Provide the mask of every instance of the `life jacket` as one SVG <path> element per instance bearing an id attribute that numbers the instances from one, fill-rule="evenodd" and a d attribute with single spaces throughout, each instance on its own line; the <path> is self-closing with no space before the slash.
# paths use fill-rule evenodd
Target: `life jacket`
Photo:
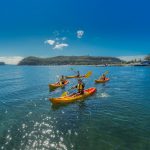
<path id="1" fill-rule="evenodd" d="M 84 88 L 84 84 L 82 83 L 80 84 L 78 84 L 77 87 L 78 90 L 83 90 Z"/>

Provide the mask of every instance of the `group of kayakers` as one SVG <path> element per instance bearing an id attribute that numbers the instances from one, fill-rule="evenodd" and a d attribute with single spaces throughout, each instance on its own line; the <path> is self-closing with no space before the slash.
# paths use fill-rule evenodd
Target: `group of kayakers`
<path id="1" fill-rule="evenodd" d="M 72 87 L 67 91 L 63 92 L 61 96 L 59 97 L 52 97 L 48 99 L 54 104 L 63 104 L 70 103 L 76 101 L 80 99 L 86 98 L 86 97 L 90 96 L 96 92 L 96 88 L 94 87 L 90 87 L 92 88 L 85 89 L 85 85 L 83 81 L 84 78 L 88 78 L 92 75 L 92 71 L 88 71 L 85 75 L 80 75 L 80 72 L 78 71 L 77 70 L 76 75 L 72 76 L 66 76 L 62 75 L 59 80 L 58 82 L 51 84 L 49 84 L 49 86 L 51 90 L 54 90 L 59 87 L 63 87 L 69 83 L 69 80 L 66 79 L 76 78 L 78 82 L 77 85 L 76 85 Z M 101 77 L 98 78 L 100 79 L 95 80 L 95 83 L 104 83 L 108 81 L 109 81 L 109 77 L 108 79 L 106 76 L 108 73 L 108 71 L 105 71 L 105 73 L 103 73 Z M 72 89 L 77 89 L 77 92 L 69 94 L 69 91 Z"/>
<path id="2" fill-rule="evenodd" d="M 75 89 L 76 88 L 77 89 L 77 93 L 82 94 L 84 94 L 84 89 L 85 85 L 83 81 L 81 80 L 83 79 L 78 79 L 78 84 L 77 85 L 72 87 L 71 89 Z M 63 86 L 65 84 L 66 80 L 65 76 L 63 75 L 62 74 L 61 78 L 60 78 L 58 83 Z M 106 75 L 105 74 L 101 74 L 103 75 L 98 79 L 101 81 L 105 81 L 106 79 Z M 80 73 L 81 72 L 77 71 L 76 78 L 80 78 Z"/>

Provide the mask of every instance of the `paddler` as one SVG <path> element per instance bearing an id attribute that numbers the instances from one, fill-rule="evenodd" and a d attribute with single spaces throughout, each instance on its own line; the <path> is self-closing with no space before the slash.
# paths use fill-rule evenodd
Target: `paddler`
<path id="1" fill-rule="evenodd" d="M 101 80 L 105 81 L 106 79 L 106 75 L 104 73 L 100 78 L 99 80 Z"/>
<path id="2" fill-rule="evenodd" d="M 79 80 L 78 78 L 78 84 L 76 86 L 72 87 L 72 89 L 77 88 L 78 92 L 76 93 L 80 94 L 84 94 L 84 89 L 85 85 L 80 78 Z"/>
<path id="3" fill-rule="evenodd" d="M 59 81 L 60 86 L 61 85 L 65 84 L 66 79 L 64 79 L 66 78 L 62 75 Z"/>

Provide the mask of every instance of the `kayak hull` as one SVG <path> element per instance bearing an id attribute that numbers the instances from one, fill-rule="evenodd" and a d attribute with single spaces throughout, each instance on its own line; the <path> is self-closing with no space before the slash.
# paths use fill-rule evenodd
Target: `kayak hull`
<path id="1" fill-rule="evenodd" d="M 50 101 L 54 104 L 65 104 L 74 102 L 78 100 L 83 99 L 92 95 L 96 92 L 96 88 L 93 87 L 85 90 L 84 89 L 84 94 L 80 95 L 82 94 L 73 94 L 66 96 L 54 98 L 49 98 Z"/>
<path id="2" fill-rule="evenodd" d="M 95 80 L 96 83 L 105 83 L 109 81 L 111 79 L 107 78 L 104 80 Z"/>
<path id="3" fill-rule="evenodd" d="M 57 82 L 58 83 L 50 84 L 49 83 L 49 88 L 52 89 L 53 89 L 66 86 L 69 82 L 67 79 L 64 84 L 61 85 L 61 84 Z"/>

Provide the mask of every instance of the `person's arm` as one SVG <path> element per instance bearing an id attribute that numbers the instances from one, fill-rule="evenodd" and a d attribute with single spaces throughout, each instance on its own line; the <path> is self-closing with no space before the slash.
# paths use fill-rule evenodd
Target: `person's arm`
<path id="1" fill-rule="evenodd" d="M 82 87 L 83 85 L 83 90 L 85 88 L 85 84 L 83 83 Z"/>

